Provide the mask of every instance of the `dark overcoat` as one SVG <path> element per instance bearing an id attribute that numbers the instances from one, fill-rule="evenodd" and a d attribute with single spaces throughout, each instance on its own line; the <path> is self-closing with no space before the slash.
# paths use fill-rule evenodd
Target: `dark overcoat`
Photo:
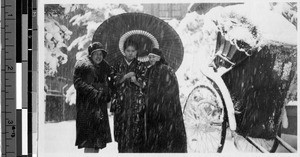
<path id="1" fill-rule="evenodd" d="M 110 83 L 108 78 L 111 71 L 110 66 L 103 60 L 99 65 L 95 65 L 92 63 L 90 58 L 86 57 L 76 62 L 75 66 L 74 77 L 74 86 L 77 92 L 76 97 L 76 108 L 77 112 L 76 125 L 76 141 L 75 145 L 79 148 L 90 148 L 101 149 L 105 147 L 107 143 L 111 142 L 111 136 L 108 118 L 107 108 L 107 104 L 110 98 L 109 91 L 109 85 Z"/>
<path id="2" fill-rule="evenodd" d="M 163 152 L 167 153 L 178 152 L 187 152 L 187 148 L 186 133 L 184 124 L 182 111 L 179 96 L 179 88 L 177 79 L 175 74 L 171 68 L 167 65 L 157 62 L 155 65 L 148 69 L 147 75 L 146 98 L 146 126 L 147 134 L 146 147 L 146 152 Z"/>

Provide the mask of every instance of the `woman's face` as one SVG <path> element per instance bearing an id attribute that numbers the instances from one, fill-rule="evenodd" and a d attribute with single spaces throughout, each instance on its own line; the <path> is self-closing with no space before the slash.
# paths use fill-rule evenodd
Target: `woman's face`
<path id="1" fill-rule="evenodd" d="M 137 51 L 135 47 L 133 46 L 128 46 L 125 50 L 125 56 L 126 60 L 130 62 L 131 61 L 136 57 L 137 53 Z"/>
<path id="2" fill-rule="evenodd" d="M 150 65 L 154 65 L 156 62 L 160 60 L 160 56 L 155 55 L 151 54 L 148 55 L 148 56 L 150 64 Z"/>
<path id="3" fill-rule="evenodd" d="M 98 64 L 102 62 L 103 58 L 103 54 L 101 50 L 95 50 L 97 51 L 93 52 L 92 57 L 91 55 L 92 61 L 96 64 Z"/>

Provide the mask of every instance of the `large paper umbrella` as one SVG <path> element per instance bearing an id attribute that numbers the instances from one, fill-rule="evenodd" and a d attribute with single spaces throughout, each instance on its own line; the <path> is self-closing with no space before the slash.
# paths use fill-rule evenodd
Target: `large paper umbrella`
<path id="1" fill-rule="evenodd" d="M 100 42 L 104 45 L 108 52 L 106 59 L 110 64 L 112 64 L 124 55 L 123 45 L 125 41 L 130 39 L 138 43 L 138 55 L 139 59 L 144 61 L 147 60 L 147 55 L 154 47 L 162 50 L 166 60 L 172 68 L 176 71 L 182 63 L 184 50 L 183 49 L 182 43 L 180 38 L 176 31 L 166 22 L 154 16 L 148 14 L 140 13 L 125 13 L 111 17 L 102 23 L 96 30 L 92 40 L 94 42 Z"/>

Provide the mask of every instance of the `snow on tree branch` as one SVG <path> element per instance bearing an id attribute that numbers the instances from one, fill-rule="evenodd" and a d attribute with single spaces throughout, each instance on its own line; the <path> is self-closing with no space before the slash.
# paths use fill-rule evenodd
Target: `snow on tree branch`
<path id="1" fill-rule="evenodd" d="M 45 51 L 44 49 L 45 55 L 45 76 L 53 76 L 57 73 L 57 69 L 61 64 L 65 64 L 68 60 L 68 56 L 63 51 L 67 46 L 66 47 L 65 41 L 70 39 L 71 34 L 73 33 L 65 27 L 66 26 L 61 25 L 55 20 L 51 18 L 46 18 L 45 21 L 45 33 L 44 37 L 45 43 L 44 41 Z"/>

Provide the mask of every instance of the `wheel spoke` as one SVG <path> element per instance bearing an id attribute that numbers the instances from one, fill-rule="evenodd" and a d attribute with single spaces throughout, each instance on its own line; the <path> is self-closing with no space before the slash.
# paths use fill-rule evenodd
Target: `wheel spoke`
<path id="1" fill-rule="evenodd" d="M 222 99 L 217 99 L 216 95 L 212 90 L 205 86 L 202 87 L 198 86 L 192 92 L 188 98 L 187 101 L 184 112 L 184 119 L 187 132 L 187 135 L 189 151 L 196 152 L 217 152 L 218 148 L 223 146 L 224 140 L 221 144 L 222 133 L 226 133 L 226 129 L 224 125 L 222 125 L 223 121 L 223 115 L 224 113 L 222 107 L 222 102 L 216 101 Z"/>

